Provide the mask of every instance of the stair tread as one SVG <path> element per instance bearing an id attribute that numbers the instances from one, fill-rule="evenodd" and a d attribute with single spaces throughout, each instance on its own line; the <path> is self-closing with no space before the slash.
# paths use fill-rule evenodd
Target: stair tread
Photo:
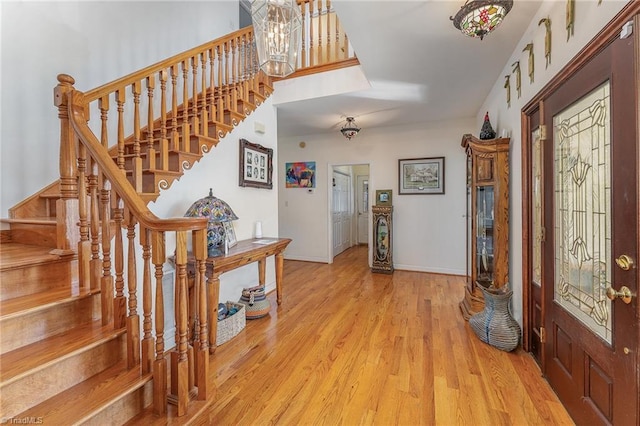
<path id="1" fill-rule="evenodd" d="M 0 244 L 0 271 L 8 269 L 22 267 L 60 260 L 60 256 L 50 253 L 52 248 L 40 246 L 18 243 L 11 242 Z"/>
<path id="2" fill-rule="evenodd" d="M 21 413 L 18 417 L 25 418 L 42 416 L 46 413 L 45 419 L 48 424 L 78 424 L 89 420 L 94 415 L 122 396 L 143 386 L 152 379 L 152 373 L 141 374 L 139 366 L 130 369 L 126 369 L 126 359 L 90 378 Z M 73 420 L 69 418 L 71 412 L 74 416 Z"/>
<path id="3" fill-rule="evenodd" d="M 17 218 L 2 218 L 0 221 L 4 223 L 14 223 L 31 224 L 52 225 L 56 225 L 56 217 L 51 217 L 43 216 L 41 217 Z"/>
<path id="4" fill-rule="evenodd" d="M 71 284 L 69 287 L 51 289 L 41 292 L 0 301 L 0 320 L 8 319 L 18 314 L 30 313 L 41 309 L 45 309 L 53 305 L 99 293 L 99 290 L 93 290 L 86 288 L 80 288 Z"/>
<path id="5" fill-rule="evenodd" d="M 43 369 L 57 360 L 68 357 L 75 353 L 95 346 L 105 341 L 115 338 L 121 334 L 125 333 L 125 328 L 114 330 L 112 324 L 102 325 L 100 319 L 68 331 L 19 348 L 2 355 L 2 362 L 0 366 L 0 387 L 18 379 L 26 374 L 30 374 L 35 370 Z"/>

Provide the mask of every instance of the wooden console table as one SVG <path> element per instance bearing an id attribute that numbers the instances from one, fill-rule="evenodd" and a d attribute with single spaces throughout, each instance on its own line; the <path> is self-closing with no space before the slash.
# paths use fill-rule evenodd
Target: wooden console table
<path id="1" fill-rule="evenodd" d="M 279 306 L 282 300 L 282 287 L 284 256 L 283 252 L 292 239 L 285 238 L 263 238 L 244 240 L 240 241 L 225 254 L 215 257 L 208 257 L 206 261 L 206 272 L 208 288 L 208 301 L 207 306 L 209 330 L 209 352 L 213 353 L 216 347 L 217 325 L 217 308 L 219 300 L 220 275 L 224 273 L 254 262 L 258 262 L 259 285 L 265 285 L 266 267 L 266 258 L 275 255 L 276 289 L 276 299 Z M 195 258 L 189 255 L 187 267 L 189 275 L 195 274 Z"/>

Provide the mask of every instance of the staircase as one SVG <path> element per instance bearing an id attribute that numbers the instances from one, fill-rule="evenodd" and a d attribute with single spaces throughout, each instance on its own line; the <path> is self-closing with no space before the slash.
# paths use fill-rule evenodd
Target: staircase
<path id="1" fill-rule="evenodd" d="M 0 418 L 16 423 L 73 424 L 165 424 L 177 416 L 181 424 L 195 420 L 214 396 L 207 379 L 209 356 L 214 350 L 200 336 L 207 336 L 207 313 L 203 303 L 197 307 L 196 318 L 187 318 L 186 251 L 196 258 L 195 294 L 205 295 L 204 262 L 206 258 L 206 219 L 192 218 L 159 219 L 145 207 L 210 151 L 273 92 L 271 79 L 257 69 L 252 28 L 247 27 L 94 89 L 81 93 L 70 75 L 59 75 L 53 98 L 60 118 L 60 178 L 9 210 L 9 219 L 0 219 L 10 229 L 0 231 Z M 303 19 L 310 32 L 303 46 L 296 76 L 359 64 L 327 0 L 300 0 Z M 163 266 L 170 252 L 175 258 L 174 305 L 165 305 Z M 175 317 L 175 347 L 165 347 L 164 313 Z M 166 245 L 166 235 L 175 238 L 175 249 Z"/>
<path id="2" fill-rule="evenodd" d="M 114 316 L 113 311 L 126 304 L 123 296 L 105 297 L 104 275 L 106 250 L 98 246 L 106 244 L 110 248 L 122 233 L 115 230 L 127 229 L 140 221 L 127 218 L 124 209 L 115 207 L 124 198 L 115 191 L 106 194 L 105 182 L 115 183 L 99 172 L 87 170 L 100 164 L 97 157 L 78 155 L 79 168 L 73 171 L 80 193 L 86 193 L 92 207 L 85 206 L 79 222 L 85 222 L 84 241 L 64 236 L 74 233 L 64 229 L 65 216 L 58 209 L 66 210 L 64 196 L 64 176 L 10 210 L 9 230 L 2 231 L 0 249 L 0 355 L 0 417 L 52 424 L 123 424 L 154 403 L 153 368 L 145 368 L 140 356 L 128 357 L 127 322 L 117 318 L 126 316 L 126 308 Z M 191 51 L 168 66 L 160 65 L 156 74 L 160 83 L 166 83 L 167 76 L 173 76 L 173 99 L 169 113 L 162 108 L 159 118 L 151 110 L 145 127 L 140 126 L 140 98 L 133 101 L 134 129 L 130 137 L 122 138 L 122 101 L 118 106 L 118 142 L 104 152 L 145 204 L 157 198 L 161 189 L 165 189 L 217 145 L 219 141 L 269 96 L 272 91 L 268 78 L 254 69 L 247 70 L 243 76 L 221 75 L 217 85 L 202 84 L 190 91 L 186 88 L 199 78 L 195 60 L 191 70 L 184 58 L 205 57 L 200 48 L 195 56 Z M 204 50 L 205 54 L 215 52 L 216 46 L 240 52 L 239 46 L 230 42 L 249 35 L 241 31 L 221 41 L 215 41 Z M 185 97 L 181 105 L 176 97 L 178 75 L 176 62 L 183 67 Z M 61 75 L 59 91 L 77 96 L 72 77 Z M 110 277 L 107 282 L 117 282 L 124 269 L 121 259 L 116 266 L 116 277 Z M 109 97 L 102 94 L 97 98 L 101 112 L 105 112 Z M 131 80 L 135 98 L 140 79 L 135 75 Z M 162 84 L 163 105 L 168 104 L 166 86 Z M 171 381 L 171 368 L 165 369 L 165 383 Z M 108 90 L 117 100 L 123 89 Z M 107 129 L 106 114 L 101 114 L 102 130 Z M 114 266 L 109 258 L 106 275 Z M 147 74 L 142 81 L 153 87 Z M 136 324 L 133 335 L 140 335 Z M 193 385 L 189 384 L 189 393 L 193 395 Z M 101 209 L 108 204 L 107 212 Z"/>

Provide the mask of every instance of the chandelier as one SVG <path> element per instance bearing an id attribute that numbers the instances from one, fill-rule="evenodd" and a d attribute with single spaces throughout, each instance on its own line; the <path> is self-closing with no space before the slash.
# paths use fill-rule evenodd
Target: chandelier
<path id="1" fill-rule="evenodd" d="M 513 0 L 467 0 L 455 16 L 449 18 L 453 21 L 453 25 L 464 34 L 471 37 L 478 37 L 482 40 L 484 36 L 493 31 L 501 23 L 503 19 L 509 12 L 513 5 Z"/>
<path id="2" fill-rule="evenodd" d="M 252 20 L 255 36 L 258 59 L 260 69 L 270 76 L 279 77 L 284 77 L 294 72 L 296 67 L 298 52 L 301 45 L 301 37 L 302 21 L 300 7 L 295 0 L 254 0 L 251 7 Z"/>
<path id="3" fill-rule="evenodd" d="M 352 138 L 356 136 L 361 129 L 357 126 L 353 117 L 348 117 L 347 116 L 345 125 L 341 128 L 341 132 L 346 138 L 350 140 Z"/>

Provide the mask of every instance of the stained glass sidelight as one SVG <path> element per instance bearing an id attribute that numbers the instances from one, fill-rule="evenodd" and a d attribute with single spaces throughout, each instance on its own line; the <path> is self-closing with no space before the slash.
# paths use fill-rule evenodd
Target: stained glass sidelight
<path id="1" fill-rule="evenodd" d="M 540 287 L 542 279 L 542 241 L 543 237 L 542 208 L 542 151 L 540 134 L 540 130 L 538 127 L 532 134 L 532 203 L 533 207 L 532 216 L 532 232 L 533 236 L 532 253 L 532 282 Z"/>
<path id="2" fill-rule="evenodd" d="M 610 83 L 607 82 L 554 117 L 554 145 L 555 197 L 554 208 L 555 226 L 554 233 L 555 255 L 555 299 L 561 306 L 605 340 L 611 344 L 611 303 L 606 296 L 606 290 L 611 284 L 611 270 L 610 145 Z"/>

